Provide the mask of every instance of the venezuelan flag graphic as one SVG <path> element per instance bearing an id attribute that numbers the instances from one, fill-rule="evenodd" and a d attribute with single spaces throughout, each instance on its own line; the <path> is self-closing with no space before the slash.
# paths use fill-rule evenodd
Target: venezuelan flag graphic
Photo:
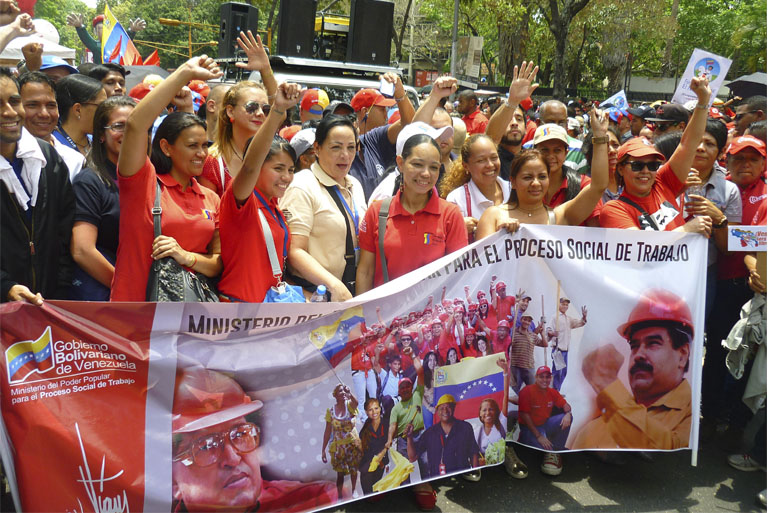
<path id="1" fill-rule="evenodd" d="M 309 337 L 311 342 L 321 351 L 323 355 L 333 367 L 337 366 L 351 351 L 355 341 L 361 337 L 360 324 L 364 322 L 362 306 L 358 306 L 345 310 L 342 314 L 333 324 L 321 326 L 311 331 Z"/>
<path id="2" fill-rule="evenodd" d="M 202 214 L 206 219 L 211 220 L 213 219 L 213 216 L 211 211 L 207 209 L 202 209 Z"/>
<path id="3" fill-rule="evenodd" d="M 435 386 L 434 403 L 435 405 L 444 394 L 451 394 L 457 402 L 455 417 L 464 420 L 478 417 L 479 408 L 482 401 L 487 398 L 494 399 L 500 408 L 503 402 L 504 386 L 503 372 L 496 362 L 501 357 L 497 354 L 478 358 L 467 358 L 456 364 L 437 368 L 435 375 Z M 434 422 L 440 422 L 436 418 Z"/>
<path id="4" fill-rule="evenodd" d="M 109 9 L 108 5 L 105 5 L 104 13 L 105 19 L 103 25 L 101 47 L 103 62 L 113 62 L 124 65 L 141 65 L 142 61 L 141 57 L 125 30 Z"/>
<path id="5" fill-rule="evenodd" d="M 49 325 L 38 339 L 19 342 L 14 344 L 7 349 L 5 353 L 9 380 L 11 384 L 23 382 L 33 372 L 43 373 L 53 368 L 53 357 L 51 328 Z"/>

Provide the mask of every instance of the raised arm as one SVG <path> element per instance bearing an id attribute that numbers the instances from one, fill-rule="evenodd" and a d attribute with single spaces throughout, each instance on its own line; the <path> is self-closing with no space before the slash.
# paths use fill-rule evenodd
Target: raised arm
<path id="1" fill-rule="evenodd" d="M 148 138 L 147 134 L 155 120 L 176 95 L 178 91 L 190 81 L 195 79 L 208 80 L 220 77 L 222 73 L 215 61 L 204 55 L 189 60 L 152 90 L 133 110 L 127 120 L 122 144 L 131 151 L 121 151 L 118 164 L 119 174 L 124 177 L 130 177 L 136 174 L 145 163 L 147 152 Z"/>
<path id="2" fill-rule="evenodd" d="M 574 226 L 578 225 L 588 218 L 600 200 L 609 183 L 608 156 L 608 138 L 607 134 L 608 122 L 608 114 L 594 108 L 590 113 L 590 122 L 593 135 L 592 182 L 583 188 L 575 198 L 555 208 L 555 212 L 558 224 Z"/>
<path id="3" fill-rule="evenodd" d="M 16 17 L 13 22 L 7 25 L 0 27 L 0 52 L 2 52 L 10 42 L 15 38 L 32 34 L 35 30 L 32 20 L 29 14 L 23 13 Z"/>
<path id="4" fill-rule="evenodd" d="M 268 153 L 275 134 L 285 117 L 286 111 L 297 103 L 300 93 L 300 87 L 296 84 L 284 84 L 279 85 L 275 98 L 274 105 L 262 126 L 253 138 L 244 157 L 243 164 L 240 171 L 235 177 L 232 184 L 233 194 L 238 204 L 243 204 L 252 194 L 258 180 L 262 165 Z"/>
<path id="5" fill-rule="evenodd" d="M 394 90 L 394 97 L 397 103 L 398 109 L 400 112 L 400 120 L 388 127 L 387 132 L 388 139 L 391 144 L 395 144 L 398 136 L 403 127 L 411 123 L 414 117 L 414 109 L 412 105 L 399 75 L 390 72 L 382 75 L 383 79 L 395 85 Z"/>
<path id="6" fill-rule="evenodd" d="M 449 76 L 444 76 L 438 78 L 433 84 L 432 90 L 425 101 L 420 105 L 413 118 L 414 122 L 418 121 L 430 124 L 434 115 L 434 113 L 442 98 L 446 98 L 452 94 L 457 90 L 457 80 Z"/>
<path id="7" fill-rule="evenodd" d="M 246 33 L 241 31 L 237 39 L 237 43 L 245 53 L 248 59 L 247 63 L 240 62 L 236 62 L 237 67 L 253 71 L 259 71 L 261 76 L 261 80 L 267 92 L 269 102 L 272 103 L 276 96 L 278 85 L 271 68 L 269 57 L 266 52 L 262 43 L 260 36 L 254 36 L 249 29 Z"/>
<path id="8" fill-rule="evenodd" d="M 711 92 L 708 79 L 693 77 L 689 88 L 696 94 L 698 101 L 692 116 L 683 133 L 680 143 L 668 161 L 670 166 L 680 182 L 685 183 L 698 147 L 705 131 L 708 114 L 708 109 Z"/>
<path id="9" fill-rule="evenodd" d="M 513 79 L 509 88 L 509 97 L 492 115 L 486 128 L 486 134 L 493 140 L 494 144 L 498 145 L 505 133 L 509 124 L 513 118 L 515 111 L 521 102 L 532 95 L 532 94 L 538 86 L 534 81 L 539 68 L 532 62 L 523 61 L 520 67 L 515 66 L 513 72 Z"/>

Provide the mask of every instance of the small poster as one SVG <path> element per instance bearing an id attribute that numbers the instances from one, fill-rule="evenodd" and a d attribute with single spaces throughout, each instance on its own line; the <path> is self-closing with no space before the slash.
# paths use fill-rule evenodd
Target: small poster
<path id="1" fill-rule="evenodd" d="M 712 94 L 710 98 L 708 107 L 711 107 L 719 89 L 722 85 L 729 69 L 732 63 L 730 59 L 696 48 L 693 52 L 685 71 L 679 83 L 672 99 L 672 103 L 684 104 L 689 101 L 693 100 L 697 100 L 697 96 L 690 88 L 690 82 L 693 77 L 708 77 Z"/>
<path id="2" fill-rule="evenodd" d="M 728 227 L 728 251 L 751 252 L 766 251 L 766 241 L 767 231 L 765 226 L 751 225 L 732 225 Z"/>

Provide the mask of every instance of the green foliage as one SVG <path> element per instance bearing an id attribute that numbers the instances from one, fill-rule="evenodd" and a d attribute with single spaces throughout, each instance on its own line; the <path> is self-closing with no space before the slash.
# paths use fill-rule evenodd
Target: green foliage
<path id="1" fill-rule="evenodd" d="M 69 48 L 76 49 L 78 61 L 82 58 L 84 48 L 79 39 L 74 28 L 67 26 L 66 21 L 67 14 L 72 13 L 84 14 L 90 28 L 90 21 L 96 15 L 95 10 L 89 9 L 86 4 L 79 0 L 38 0 L 35 6 L 35 17 L 49 21 L 57 28 L 60 36 L 60 44 Z"/>

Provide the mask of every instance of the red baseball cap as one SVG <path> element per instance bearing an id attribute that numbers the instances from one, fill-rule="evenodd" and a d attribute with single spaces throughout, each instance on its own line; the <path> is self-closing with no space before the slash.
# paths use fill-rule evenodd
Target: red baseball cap
<path id="1" fill-rule="evenodd" d="M 727 153 L 729 155 L 733 155 L 747 148 L 752 148 L 759 152 L 764 157 L 766 157 L 766 144 L 753 136 L 747 135 L 739 137 L 732 141 L 728 148 Z"/>
<path id="2" fill-rule="evenodd" d="M 621 161 L 627 156 L 635 157 L 656 156 L 661 160 L 665 160 L 664 155 L 656 149 L 652 142 L 643 137 L 634 137 L 623 144 L 618 150 L 617 159 Z"/>
<path id="3" fill-rule="evenodd" d="M 540 374 L 545 373 L 552 374 L 550 368 L 547 366 L 541 366 L 537 368 L 536 372 L 536 376 L 538 376 Z"/>
<path id="4" fill-rule="evenodd" d="M 300 109 L 317 115 L 321 115 L 330 102 L 329 98 L 326 92 L 321 89 L 313 88 L 306 91 L 303 96 L 300 105 Z"/>
<path id="5" fill-rule="evenodd" d="M 377 90 L 368 88 L 364 88 L 357 92 L 352 99 L 350 104 L 356 113 L 365 108 L 369 109 L 373 106 L 389 107 L 395 105 L 397 102 L 393 99 L 389 99 L 385 97 Z"/>
<path id="6" fill-rule="evenodd" d="M 201 80 L 193 80 L 189 82 L 188 86 L 191 90 L 196 92 L 206 99 L 210 91 L 210 88 L 206 82 Z"/>
<path id="7" fill-rule="evenodd" d="M 97 24 L 102 23 L 105 21 L 105 17 L 102 13 L 101 15 L 98 15 L 92 19 L 92 25 L 94 28 Z"/>
<path id="8" fill-rule="evenodd" d="M 290 142 L 293 137 L 301 130 L 301 125 L 293 125 L 286 127 L 282 128 L 278 133 L 280 137 Z"/>
<path id="9" fill-rule="evenodd" d="M 130 97 L 138 101 L 142 100 L 155 86 L 153 84 L 141 82 L 133 87 L 130 91 L 129 94 Z"/>

